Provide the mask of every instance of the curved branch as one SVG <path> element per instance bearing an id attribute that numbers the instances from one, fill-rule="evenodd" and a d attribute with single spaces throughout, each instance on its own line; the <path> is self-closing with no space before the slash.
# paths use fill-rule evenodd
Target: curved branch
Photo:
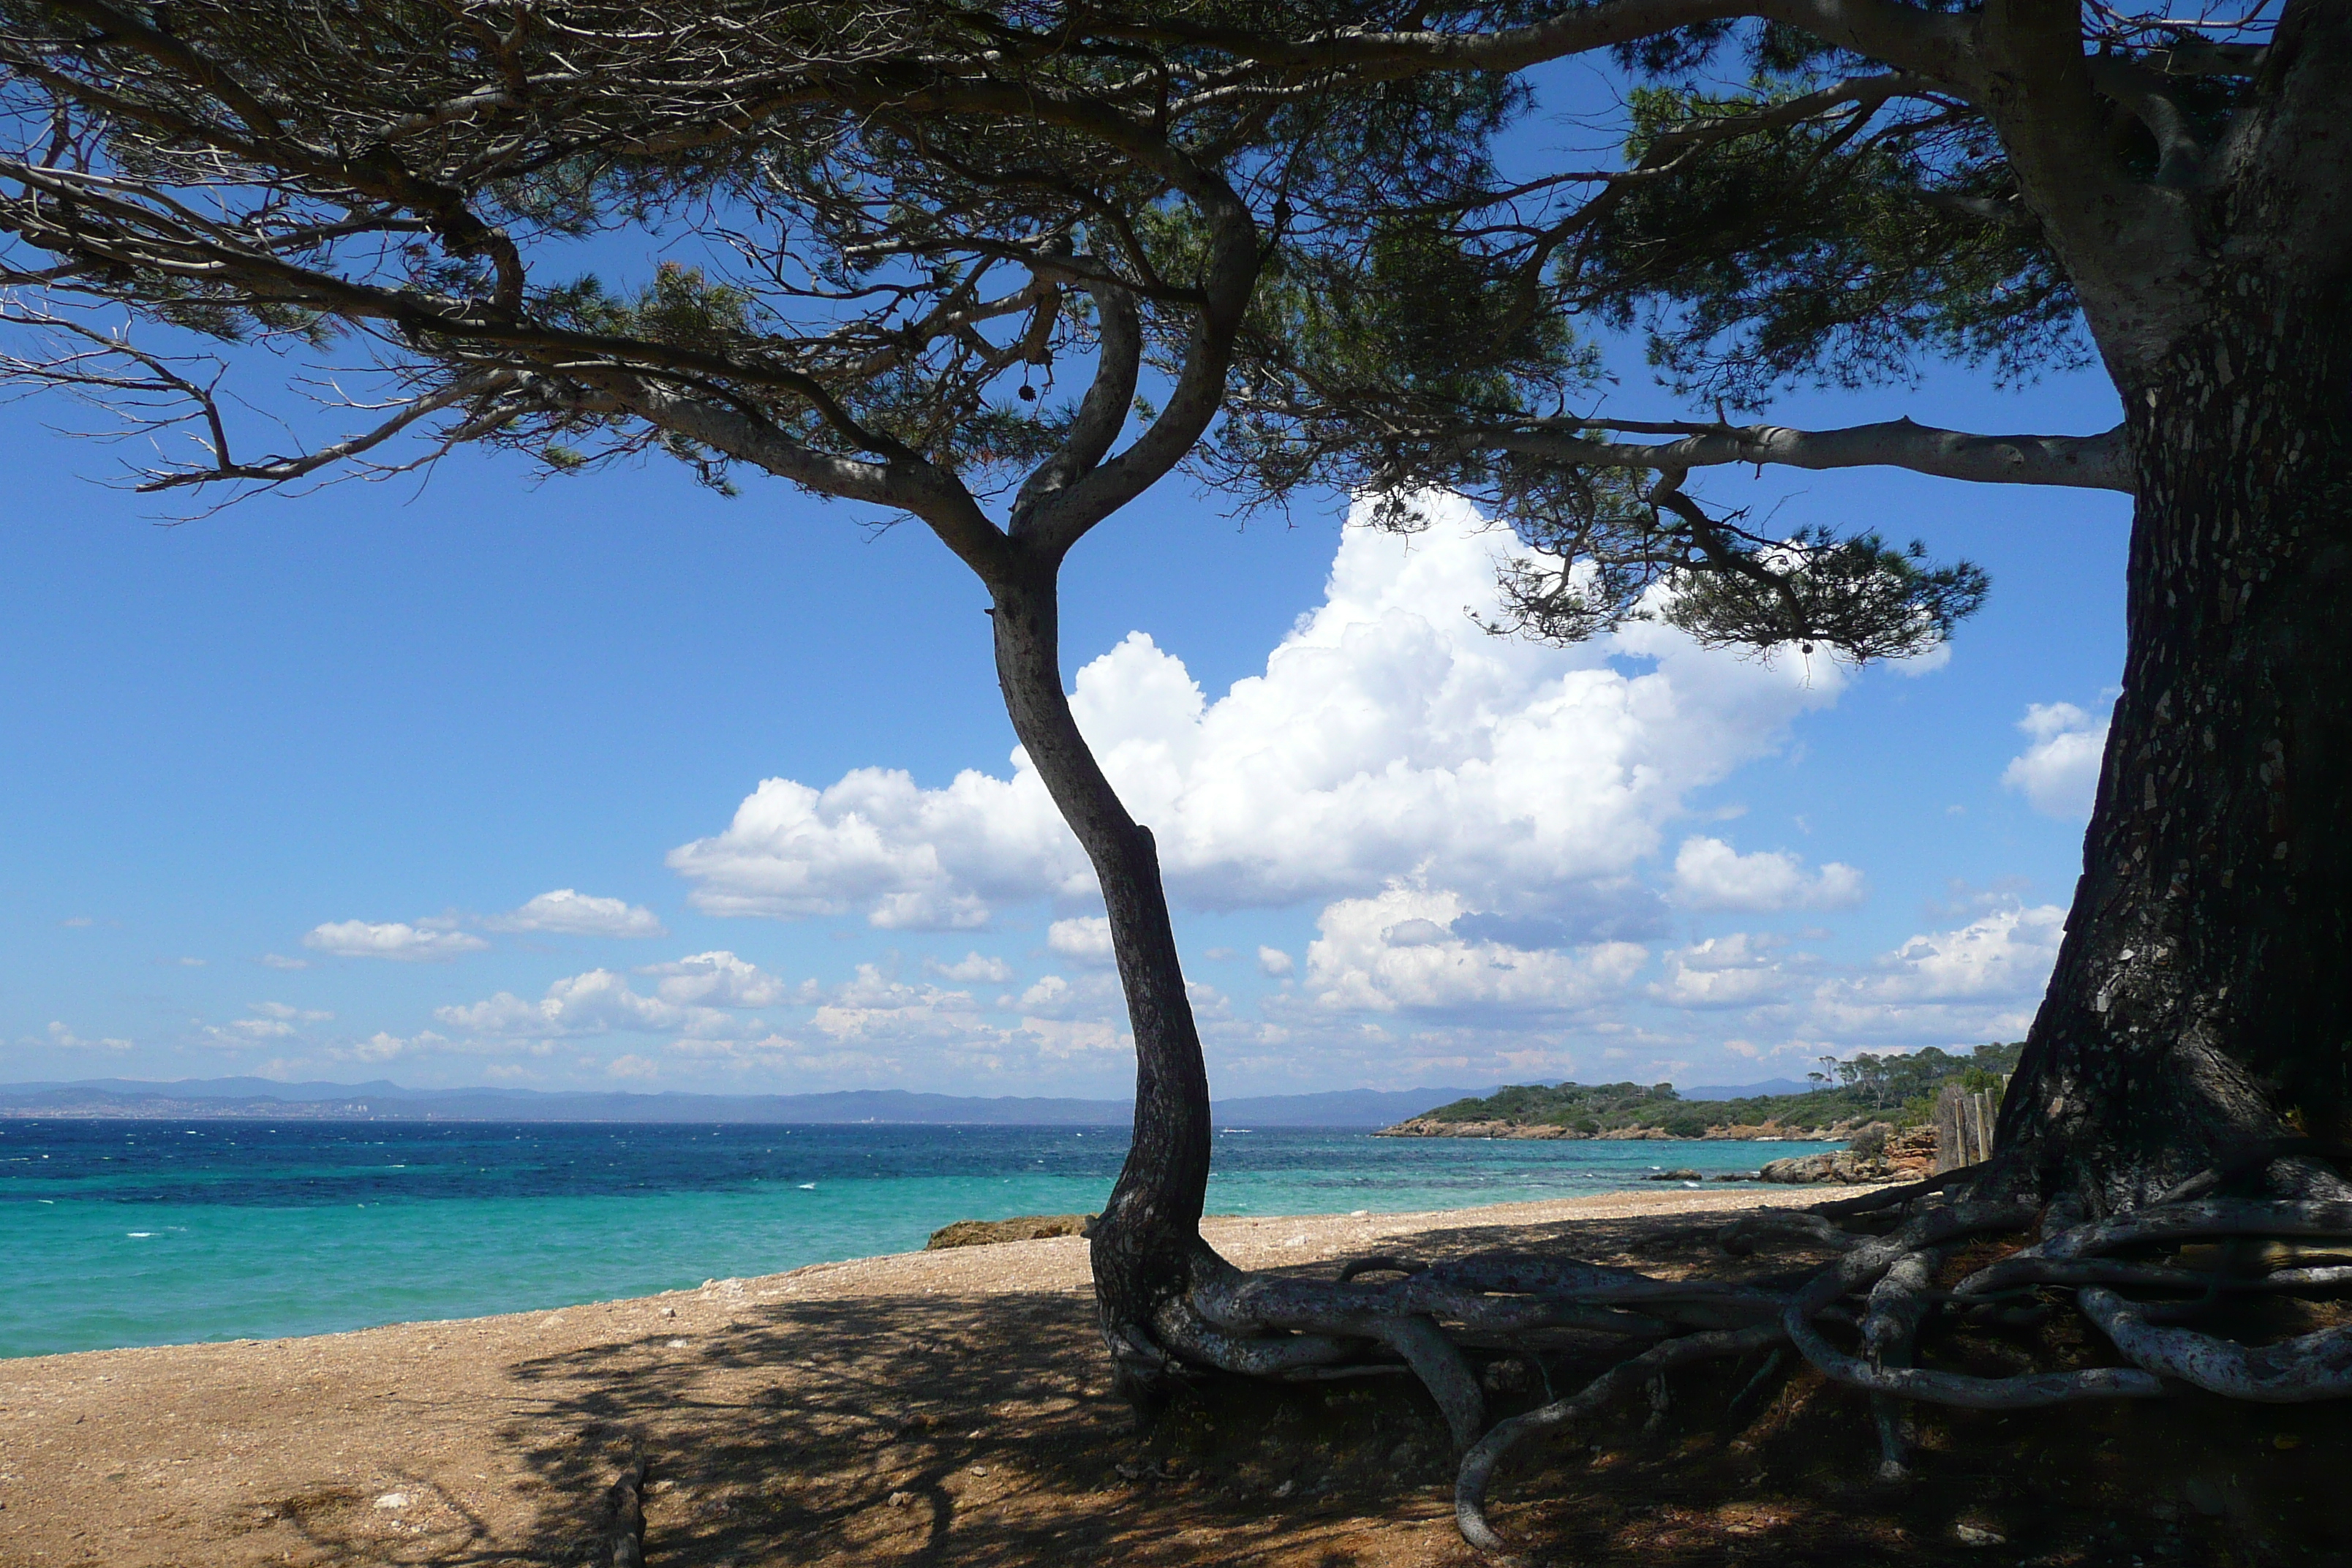
<path id="1" fill-rule="evenodd" d="M 2186 186 L 2197 184 L 2204 167 L 2204 151 L 2194 133 L 2187 112 L 2161 77 L 2133 61 L 2117 56 L 2094 55 L 2085 60 L 2095 89 L 2128 110 L 2156 139 L 2159 160 L 2154 181 L 2159 185 Z"/>
<path id="2" fill-rule="evenodd" d="M 1012 510 L 1009 531 L 1014 539 L 1033 542 L 1056 556 L 1066 551 L 1083 530 L 1070 531 L 1060 510 L 1051 504 L 1101 463 L 1128 418 L 1139 380 L 1142 343 L 1141 320 L 1134 294 L 1117 286 L 1097 282 L 1087 285 L 1096 301 L 1101 329 L 1096 372 L 1062 447 L 1024 483 Z"/>
<path id="3" fill-rule="evenodd" d="M 1065 552 L 1091 528 L 1142 493 L 1184 459 L 1223 405 L 1227 374 L 1263 259 L 1255 223 L 1248 208 L 1223 178 L 1191 167 L 1182 183 L 1205 219 L 1211 238 L 1204 275 L 1203 302 L 1195 315 L 1174 387 L 1156 418 L 1125 450 L 1091 469 L 1062 493 L 1049 519 L 1041 519 L 1041 534 Z"/>
<path id="4" fill-rule="evenodd" d="M 1511 71 L 1701 24 L 1746 18 L 1776 20 L 1874 58 L 1954 83 L 1973 85 L 1977 74 L 1973 25 L 1964 16 L 1937 14 L 1889 0 L 1596 0 L 1538 23 L 1483 34 L 1344 28 L 1294 40 L 1269 39 L 1236 30 L 1160 22 L 1127 27 L 1099 26 L 1104 36 L 1132 36 L 1224 49 L 1265 65 L 1348 71 L 1376 80 L 1438 70 Z"/>
<path id="5" fill-rule="evenodd" d="M 576 377 L 604 391 L 630 414 L 811 489 L 836 497 L 897 508 L 919 518 L 987 584 L 1003 576 L 1009 559 L 1005 536 L 991 522 L 959 480 L 919 457 L 902 456 L 884 463 L 847 458 L 808 447 L 772 426 L 718 400 L 689 396 L 667 385 L 630 375 L 590 371 Z"/>
<path id="6" fill-rule="evenodd" d="M 2126 1355 L 2148 1372 L 2172 1377 L 2226 1396 L 2264 1403 L 2305 1403 L 2352 1395 L 2352 1327 L 2338 1327 L 2266 1346 L 2251 1347 L 2187 1329 L 2154 1325 L 2145 1318 L 2144 1310 L 2110 1289 L 2093 1287 L 2079 1292 L 2079 1307 Z"/>
<path id="7" fill-rule="evenodd" d="M 1861 467 L 1889 467 L 1937 477 L 1982 483 L 2028 484 L 2133 491 L 2132 465 L 2123 426 L 2094 436 L 1979 435 L 1918 425 L 1907 418 L 1838 429 L 1810 431 L 1773 426 L 1595 420 L 1564 421 L 1477 435 L 1501 448 L 1579 465 L 1674 470 L 1745 463 L 1822 470 Z M 1646 444 L 1601 439 L 1582 430 L 1678 435 L 1672 443 Z"/>

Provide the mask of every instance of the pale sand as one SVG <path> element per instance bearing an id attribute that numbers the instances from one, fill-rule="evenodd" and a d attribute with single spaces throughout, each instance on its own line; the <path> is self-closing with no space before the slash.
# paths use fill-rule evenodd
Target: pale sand
<path id="1" fill-rule="evenodd" d="M 605 1485 L 638 1444 L 652 1453 L 656 1480 L 647 1510 L 651 1563 L 1030 1562 L 1100 1553 L 1127 1561 L 1316 1562 L 1330 1533 L 1292 1542 L 1278 1520 L 1200 1521 L 1124 1485 L 1112 1469 L 1123 1425 L 1092 1330 L 1086 1242 L 1066 1237 L 824 1264 L 648 1298 L 492 1318 L 398 1325 L 316 1338 L 102 1352 L 0 1362 L 0 1566 L 354 1563 L 582 1563 L 594 1553 Z M 1426 1256 L 1520 1241 L 1623 1256 L 1631 1222 L 1821 1202 L 1830 1192 L 1748 1185 L 1678 1188 L 1430 1214 L 1210 1220 L 1203 1230 L 1221 1253 L 1245 1268 L 1281 1268 L 1395 1248 Z M 1443 1471 L 1432 1459 L 1419 1487 L 1368 1518 L 1387 1546 L 1358 1562 L 1453 1562 L 1460 1548 L 1444 1523 Z"/>

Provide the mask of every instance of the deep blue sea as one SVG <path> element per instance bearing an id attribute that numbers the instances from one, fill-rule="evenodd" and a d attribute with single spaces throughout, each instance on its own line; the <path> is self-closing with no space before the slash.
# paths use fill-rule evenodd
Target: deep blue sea
<path id="1" fill-rule="evenodd" d="M 856 1125 L 802 1126 L 97 1121 L 0 1121 L 0 1355 L 335 1331 L 383 1323 L 551 1308 L 921 1247 L 929 1231 L 959 1219 L 1094 1211 L 1107 1194 L 1128 1143 L 1124 1128 Z M 1661 1166 L 1726 1172 L 1829 1145 L 1378 1139 L 1360 1129 L 1221 1129 L 1207 1205 L 1212 1214 L 1269 1215 L 1448 1208 L 1623 1189 Z"/>

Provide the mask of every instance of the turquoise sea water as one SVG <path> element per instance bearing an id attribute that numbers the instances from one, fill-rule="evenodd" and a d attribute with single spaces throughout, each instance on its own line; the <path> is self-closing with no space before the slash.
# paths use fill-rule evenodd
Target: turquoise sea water
<path id="1" fill-rule="evenodd" d="M 326 1332 L 391 1322 L 541 1309 L 636 1295 L 839 1258 L 919 1248 L 931 1230 L 958 1219 L 1091 1211 L 1102 1204 L 1126 1150 L 1124 1129 L 1084 1128 L 14 1121 L 0 1123 L 0 1355 Z M 1628 1188 L 1661 1166 L 1724 1173 L 1831 1144 L 1382 1140 L 1355 1129 L 1221 1129 L 1207 1206 L 1214 1214 L 1269 1215 L 1449 1208 Z"/>

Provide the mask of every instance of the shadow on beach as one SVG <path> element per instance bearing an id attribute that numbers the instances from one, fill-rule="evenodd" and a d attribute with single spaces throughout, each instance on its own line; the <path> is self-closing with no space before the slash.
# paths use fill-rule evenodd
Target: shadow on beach
<path id="1" fill-rule="evenodd" d="M 1219 1386 L 1181 1397 L 1146 1439 L 1125 1404 L 1112 1397 L 1087 1293 L 1059 1290 L 966 1297 L 883 1295 L 743 1307 L 728 1332 L 684 1354 L 663 1336 L 525 1362 L 514 1373 L 539 1399 L 541 1417 L 513 1433 L 552 1492 L 580 1500 L 550 1559 L 572 1563 L 593 1552 L 605 1516 L 600 1492 L 634 1452 L 648 1456 L 647 1561 L 695 1564 L 854 1562 L 1013 1565 L 1060 1562 L 1353 1563 L 1446 1562 L 1467 1558 L 1452 1522 L 1453 1458 L 1441 1417 L 1409 1377 L 1281 1390 Z M 1652 1219 L 1444 1229 L 1384 1240 L 1382 1249 L 1432 1258 L 1505 1245 L 1574 1245 L 1586 1256 L 1670 1264 L 1660 1237 L 1709 1235 L 1719 1217 L 1699 1228 Z M 1328 1276 L 1333 1265 L 1318 1261 L 1294 1271 Z"/>
<path id="2" fill-rule="evenodd" d="M 578 1563 L 593 1552 L 601 1489 L 633 1451 L 650 1456 L 646 1560 L 653 1564 L 887 1563 L 1244 1563 L 1322 1568 L 1473 1562 L 1452 1523 L 1453 1457 L 1435 1407 L 1408 1377 L 1282 1389 L 1217 1381 L 1180 1397 L 1147 1436 L 1111 1395 L 1086 1294 L 1056 1290 L 971 1299 L 900 1294 L 760 1306 L 691 1354 L 656 1338 L 518 1367 L 545 1415 L 516 1433 L 552 1489 L 583 1502 L 552 1562 Z M 1670 1390 L 1525 1455 L 1497 1487 L 1497 1521 L 1540 1562 L 1643 1564 L 1646 1568 L 1842 1560 L 1921 1563 L 2339 1562 L 2327 1539 L 2277 1545 L 2292 1489 L 2346 1446 L 2340 1421 L 2316 1412 L 2250 1412 L 2192 1397 L 2156 1409 L 2091 1405 L 2021 1418 L 1946 1411 L 1922 1415 L 1919 1475 L 1898 1487 L 1875 1482 L 1876 1445 L 1863 1401 L 1759 1357 L 1677 1378 Z M 1666 1273 L 1726 1268 L 1707 1245 L 1721 1215 L 1444 1230 L 1387 1240 L 1383 1250 L 1427 1258 L 1545 1243 Z M 1542 1347 L 1554 1383 L 1572 1387 L 1623 1352 L 1609 1342 L 1564 1332 Z M 1820 1255 L 1786 1244 L 1738 1267 L 1751 1279 L 1811 1267 Z M 1984 1372 L 2014 1371 L 1990 1342 L 1961 1348 Z M 1543 1395 L 1527 1386 L 1496 1394 L 1497 1411 L 1527 1407 Z"/>

